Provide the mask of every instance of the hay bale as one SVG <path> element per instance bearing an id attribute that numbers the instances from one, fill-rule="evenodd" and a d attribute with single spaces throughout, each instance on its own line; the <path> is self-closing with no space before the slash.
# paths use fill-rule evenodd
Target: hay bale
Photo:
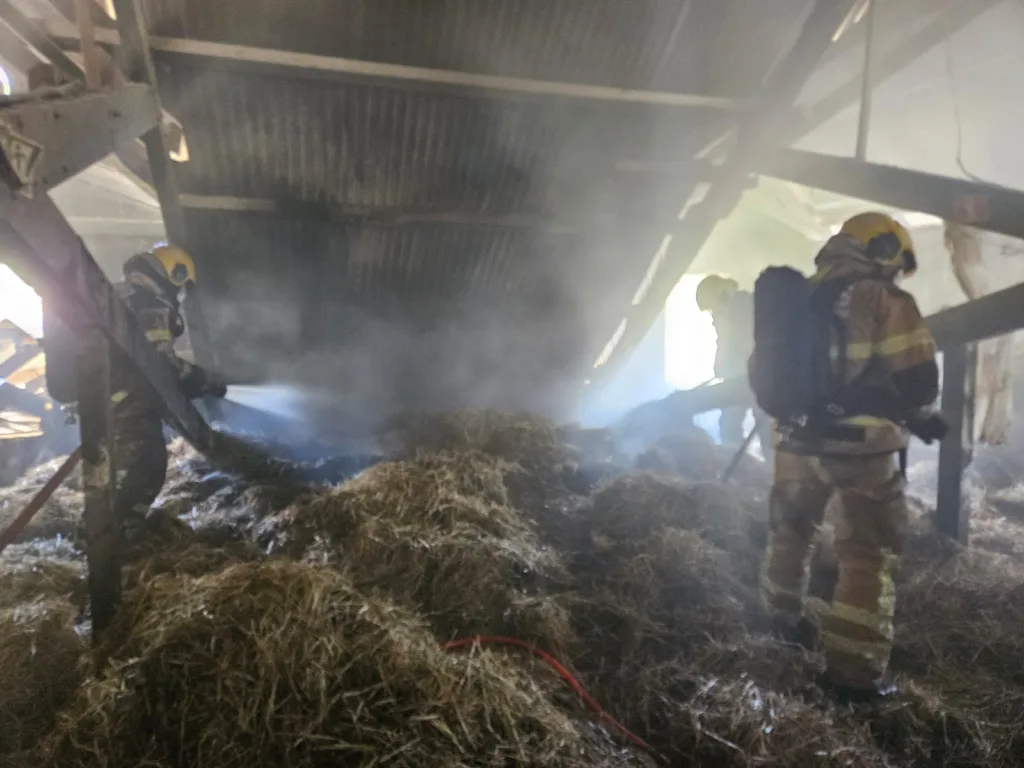
<path id="1" fill-rule="evenodd" d="M 564 653 L 572 642 L 567 612 L 555 602 L 536 610 L 547 588 L 568 581 L 557 552 L 542 546 L 530 524 L 508 502 L 503 480 L 504 462 L 473 452 L 427 455 L 416 461 L 379 464 L 337 489 L 324 491 L 295 506 L 281 523 L 283 551 L 310 561 L 331 563 L 344 568 L 359 587 L 379 592 L 426 615 L 442 637 L 507 632 L 537 642 L 550 651 Z"/>
<path id="2" fill-rule="evenodd" d="M 948 693 L 941 697 L 922 686 L 909 681 L 904 681 L 899 700 L 855 709 L 854 717 L 867 723 L 868 732 L 875 743 L 888 754 L 912 766 L 924 765 L 1017 766 L 1021 763 L 1013 757 L 1013 740 L 1020 727 L 1019 720 L 1024 702 L 1019 695 L 1015 698 L 1016 710 L 1012 719 L 1003 719 L 999 723 L 992 721 L 985 707 L 969 711 L 950 704 Z M 998 686 L 986 692 L 989 696 L 1002 686 Z M 982 682 L 975 678 L 975 685 Z"/>
<path id="3" fill-rule="evenodd" d="M 786 768 L 853 766 L 860 768 L 882 768 L 891 765 L 886 756 L 855 724 L 838 721 L 832 710 L 765 688 L 746 676 L 712 677 L 683 657 L 657 665 L 645 665 L 632 677 L 622 705 L 630 723 L 649 735 L 654 747 L 668 756 L 674 765 L 736 766 L 768 765 Z"/>
<path id="4" fill-rule="evenodd" d="M 229 526 L 218 527 L 212 526 L 195 531 L 172 515 L 155 508 L 147 517 L 143 535 L 126 547 L 123 555 L 125 567 L 123 582 L 129 587 L 150 581 L 160 575 L 169 574 L 199 576 L 218 571 L 229 565 L 257 560 L 264 556 L 255 544 L 241 537 L 237 531 Z"/>
<path id="5" fill-rule="evenodd" d="M 391 428 L 401 435 L 403 447 L 407 453 L 451 451 L 477 451 L 522 466 L 528 470 L 552 468 L 576 457 L 565 446 L 557 425 L 548 419 L 530 414 L 516 414 L 484 409 L 444 413 L 426 413 L 406 415 L 395 420 Z"/>
<path id="6" fill-rule="evenodd" d="M 716 445 L 708 433 L 697 427 L 692 425 L 681 431 L 661 438 L 636 459 L 636 469 L 640 471 L 649 471 L 680 476 L 694 480 L 706 480 L 717 477 L 725 465 L 720 462 L 716 454 Z"/>
<path id="7" fill-rule="evenodd" d="M 89 768 L 112 765 L 187 765 L 193 768 L 234 768 L 267 765 L 283 766 L 388 765 L 400 766 L 623 765 L 621 758 L 600 754 L 573 720 L 554 706 L 543 689 L 502 656 L 484 651 L 446 655 L 422 622 L 386 601 L 361 594 L 335 569 L 279 561 L 235 566 L 201 578 L 162 577 L 145 585 L 121 614 L 110 636 L 117 643 L 107 651 L 120 661 L 102 678 L 86 683 L 49 748 L 49 764 L 63 768 Z"/>
<path id="8" fill-rule="evenodd" d="M 815 685 L 824 670 L 824 659 L 819 655 L 812 655 L 797 645 L 784 642 L 770 634 L 752 634 L 728 643 L 713 642 L 701 649 L 690 661 L 692 666 L 708 677 L 737 679 L 747 677 L 764 689 L 788 695 L 821 695 Z"/>
<path id="9" fill-rule="evenodd" d="M 307 499 L 305 503 L 287 511 L 293 551 L 300 556 L 318 538 L 338 542 L 342 541 L 361 525 L 382 522 L 390 526 L 420 526 L 427 529 L 453 532 L 464 524 L 495 536 L 530 532 L 519 514 L 508 505 L 503 472 L 505 465 L 479 453 L 448 453 L 422 456 L 416 461 L 384 463 L 374 466 L 358 477 L 334 489 L 327 489 Z"/>
<path id="10" fill-rule="evenodd" d="M 85 564 L 81 562 L 55 562 L 28 557 L 20 562 L 14 563 L 6 559 L 0 566 L 0 609 L 10 609 L 26 603 L 41 600 L 65 600 L 77 606 L 83 601 L 86 593 Z"/>
<path id="11" fill-rule="evenodd" d="M 1024 645 L 1024 564 L 1015 558 L 974 549 L 964 549 L 945 559 L 909 557 L 902 567 L 903 582 L 897 592 L 896 649 L 903 668 L 919 674 L 958 677 L 968 665 L 987 669 L 1000 679 L 1024 686 Z"/>
<path id="12" fill-rule="evenodd" d="M 686 648 L 700 647 L 711 639 L 728 640 L 745 633 L 745 620 L 752 610 L 755 595 L 739 582 L 736 563 L 729 555 L 690 531 L 668 526 L 627 553 L 582 553 L 573 560 L 572 568 L 580 594 L 573 611 L 578 633 L 588 641 L 577 663 L 586 670 L 610 670 L 638 660 L 664 659 Z"/>
<path id="13" fill-rule="evenodd" d="M 10 756 L 19 752 L 32 749 L 53 726 L 58 712 L 72 700 L 81 680 L 80 663 L 85 651 L 85 645 L 74 629 L 75 610 L 68 602 L 60 600 L 43 600 L 0 611 L 0 755 Z"/>
<path id="14" fill-rule="evenodd" d="M 750 522 L 754 512 L 739 502 L 738 493 L 726 486 L 710 483 L 692 484 L 646 472 L 637 472 L 615 479 L 594 495 L 581 513 L 599 548 L 631 547 L 636 543 L 642 544 L 660 529 L 671 526 L 693 531 L 713 544 L 736 554 L 751 554 Z"/>
<path id="15" fill-rule="evenodd" d="M 508 413 L 491 410 L 469 410 L 460 412 L 411 414 L 395 419 L 390 439 L 396 445 L 398 456 L 413 457 L 424 453 L 469 451 L 482 453 L 506 463 L 506 486 L 516 507 L 532 515 L 542 514 L 552 502 L 565 494 L 563 474 L 576 468 L 581 456 L 563 442 L 562 433 L 553 421 L 533 415 Z"/>
<path id="16" fill-rule="evenodd" d="M 59 536 L 72 538 L 75 534 L 84 509 L 84 494 L 63 484 L 53 493 L 15 541 L 24 542 L 39 539 L 47 539 Z M 24 479 L 9 487 L 0 489 L 0 529 L 6 528 L 21 512 L 46 482 L 37 483 Z"/>

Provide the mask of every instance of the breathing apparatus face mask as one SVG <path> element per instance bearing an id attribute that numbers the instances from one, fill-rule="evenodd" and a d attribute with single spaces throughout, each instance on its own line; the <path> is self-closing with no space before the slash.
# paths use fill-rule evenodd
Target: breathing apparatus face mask
<path id="1" fill-rule="evenodd" d="M 180 288 L 177 297 L 180 304 L 184 304 L 188 302 L 194 301 L 195 295 L 195 283 L 192 281 L 187 281 Z"/>

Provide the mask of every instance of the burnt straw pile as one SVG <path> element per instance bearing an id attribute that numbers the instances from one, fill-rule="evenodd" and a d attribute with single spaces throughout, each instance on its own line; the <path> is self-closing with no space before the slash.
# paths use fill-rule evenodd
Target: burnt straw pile
<path id="1" fill-rule="evenodd" d="M 853 708 L 837 705 L 818 687 L 822 658 L 773 638 L 757 602 L 757 570 L 768 524 L 763 471 L 746 469 L 733 485 L 708 482 L 728 460 L 689 435 L 633 462 L 616 452 L 612 440 L 531 417 L 477 412 L 403 419 L 380 438 L 380 459 L 370 467 L 345 459 L 293 463 L 242 450 L 231 468 L 216 467 L 179 443 L 173 444 L 168 483 L 149 518 L 146 536 L 127 551 L 124 603 L 103 643 L 90 650 L 83 561 L 75 539 L 81 504 L 72 486 L 56 517 L 68 524 L 32 528 L 0 557 L 0 766 L 39 765 L 50 768 L 352 766 L 1024 766 L 1024 542 L 1024 530 L 988 508 L 978 511 L 979 544 L 965 551 L 937 540 L 926 509 L 918 511 L 901 570 L 894 669 L 903 679 L 904 696 L 891 703 Z M 827 525 L 814 554 L 810 614 L 819 615 L 836 576 Z M 12 507 L 45 477 L 42 472 L 0 492 L 0 503 Z"/>

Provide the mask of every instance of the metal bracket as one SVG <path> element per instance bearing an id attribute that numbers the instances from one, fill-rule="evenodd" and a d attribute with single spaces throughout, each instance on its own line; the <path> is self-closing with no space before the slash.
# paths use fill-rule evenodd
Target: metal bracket
<path id="1" fill-rule="evenodd" d="M 9 174 L 5 180 L 10 188 L 30 197 L 40 194 L 84 170 L 104 157 L 133 143 L 138 137 L 158 124 L 159 113 L 152 89 L 146 85 L 129 84 L 117 90 L 12 101 L 0 106 L 0 146 Z"/>

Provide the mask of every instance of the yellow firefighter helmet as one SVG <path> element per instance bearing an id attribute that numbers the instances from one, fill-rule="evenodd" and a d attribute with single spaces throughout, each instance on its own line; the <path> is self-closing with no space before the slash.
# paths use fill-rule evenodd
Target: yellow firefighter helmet
<path id="1" fill-rule="evenodd" d="M 738 290 L 739 286 L 735 280 L 721 275 L 709 275 L 701 281 L 696 290 L 696 299 L 699 309 L 703 312 L 716 311 L 722 302 Z"/>
<path id="2" fill-rule="evenodd" d="M 878 212 L 866 212 L 852 217 L 842 225 L 839 233 L 851 237 L 864 246 L 868 257 L 884 267 L 895 268 L 908 276 L 913 274 L 917 268 L 917 262 L 913 244 L 910 234 L 904 226 L 889 215 Z"/>
<path id="3" fill-rule="evenodd" d="M 192 258 L 181 248 L 173 245 L 159 245 L 152 250 L 152 255 L 162 271 L 170 282 L 176 286 L 181 287 L 189 283 L 194 283 L 196 278 L 195 264 Z"/>

